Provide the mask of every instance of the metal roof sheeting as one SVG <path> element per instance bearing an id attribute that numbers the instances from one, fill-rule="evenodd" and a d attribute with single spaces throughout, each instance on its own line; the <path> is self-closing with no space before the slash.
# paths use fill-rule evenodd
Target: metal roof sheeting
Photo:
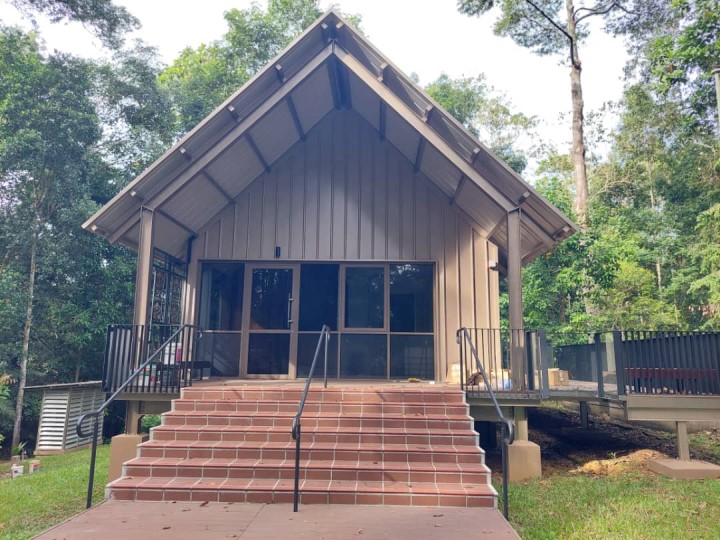
<path id="1" fill-rule="evenodd" d="M 506 244 L 506 212 L 519 205 L 522 209 L 522 252 L 525 263 L 574 232 L 575 226 L 472 135 L 331 9 L 266 67 L 197 126 L 83 225 L 113 241 L 136 247 L 140 206 L 159 210 L 161 219 L 156 220 L 155 247 L 170 254 L 183 253 L 183 244 L 270 167 L 336 106 L 351 106 L 440 189 L 477 224 L 479 230 L 504 251 Z"/>

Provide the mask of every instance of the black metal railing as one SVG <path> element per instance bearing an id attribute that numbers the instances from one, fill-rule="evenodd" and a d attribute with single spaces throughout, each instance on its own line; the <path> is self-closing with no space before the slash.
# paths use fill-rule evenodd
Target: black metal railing
<path id="1" fill-rule="evenodd" d="M 548 366 L 546 354 L 545 331 L 508 330 L 480 328 L 463 328 L 474 345 L 479 361 L 488 377 L 489 383 L 495 393 L 499 395 L 505 394 L 526 395 L 536 398 L 548 396 Z M 460 357 L 460 381 L 462 389 L 470 396 L 482 398 L 485 394 L 484 385 L 473 359 L 466 349 Z M 521 367 L 513 377 L 513 361 Z"/>
<path id="2" fill-rule="evenodd" d="M 615 349 L 619 351 L 623 378 L 623 394 L 677 394 L 700 395 L 720 395 L 720 333 L 689 332 L 637 331 L 614 332 L 615 338 L 620 346 Z"/>
<path id="3" fill-rule="evenodd" d="M 327 363 L 328 355 L 328 344 L 330 337 L 330 329 L 327 325 L 323 325 L 319 338 L 311 366 L 307 377 L 305 386 L 298 406 L 298 410 L 293 419 L 292 430 L 292 437 L 295 441 L 295 465 L 294 494 L 293 511 L 298 512 L 299 496 L 300 461 L 301 441 L 301 418 L 316 366 L 321 347 L 324 345 L 324 388 L 327 388 L 328 367 Z"/>
<path id="4" fill-rule="evenodd" d="M 202 329 L 191 325 L 183 325 L 178 327 L 141 362 L 131 372 L 121 384 L 117 385 L 112 394 L 98 409 L 82 415 L 78 420 L 76 426 L 76 432 L 81 439 L 89 436 L 85 430 L 91 418 L 93 419 L 91 460 L 87 493 L 86 508 L 91 508 L 98 439 L 100 420 L 106 409 L 121 393 L 129 390 L 138 391 L 137 379 L 146 375 L 148 367 L 159 362 L 165 364 L 166 354 L 178 361 L 175 356 L 178 352 L 177 346 L 181 344 L 184 348 L 181 358 L 192 358 L 190 351 L 191 344 L 202 337 Z M 157 379 L 147 385 L 162 389 L 170 388 L 179 390 L 181 383 L 185 386 L 190 386 L 192 381 L 189 375 L 193 369 L 191 359 L 189 365 L 180 370 L 168 370 L 164 373 L 173 373 L 164 377 L 174 379 L 158 383 Z M 129 343 L 130 349 L 140 353 L 145 353 L 150 351 L 138 340 L 135 350 Z M 145 332 L 132 330 L 129 335 L 139 340 L 146 336 Z M 189 376 L 186 381 L 180 378 L 184 376 Z M 134 325 L 127 325 L 140 329 Z"/>
<path id="5" fill-rule="evenodd" d="M 503 485 L 503 516 L 508 520 L 508 446 L 514 442 L 514 426 L 512 422 L 504 416 L 498 402 L 492 385 L 478 354 L 478 352 L 473 342 L 470 331 L 466 328 L 460 328 L 457 332 L 456 336 L 460 351 L 460 357 L 464 358 L 468 349 L 475 362 L 475 368 L 484 382 L 486 390 L 493 404 L 498 420 L 502 427 L 502 463 Z"/>
<path id="6" fill-rule="evenodd" d="M 154 360 L 143 367 L 141 372 L 132 378 L 132 382 L 124 387 L 126 392 L 141 393 L 179 393 L 180 388 L 189 385 L 198 366 L 193 360 L 192 342 L 194 337 L 189 331 L 177 332 L 190 325 L 112 325 L 108 327 L 103 368 L 103 388 L 105 392 L 112 393 L 127 382 L 129 376 L 148 358 L 153 356 Z M 162 354 L 155 354 L 162 349 Z"/>
<path id="7" fill-rule="evenodd" d="M 556 379 L 551 372 L 551 388 L 555 392 L 567 389 L 591 392 L 601 398 L 611 399 L 630 394 L 671 395 L 675 394 L 698 395 L 720 395 L 720 333 L 653 331 L 614 331 L 594 333 L 560 333 L 553 335 L 547 346 L 547 355 L 560 373 Z"/>

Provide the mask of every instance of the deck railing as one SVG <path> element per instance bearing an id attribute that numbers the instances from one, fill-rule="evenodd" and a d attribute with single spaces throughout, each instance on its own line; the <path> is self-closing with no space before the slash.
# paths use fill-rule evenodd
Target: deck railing
<path id="1" fill-rule="evenodd" d="M 107 332 L 103 372 L 103 388 L 105 392 L 112 393 L 125 384 L 131 374 L 152 355 L 153 361 L 147 364 L 124 388 L 126 392 L 139 393 L 179 393 L 180 389 L 191 384 L 192 379 L 201 365 L 194 361 L 194 345 L 198 334 L 194 327 L 189 325 L 156 325 L 110 325 Z M 183 327 L 187 330 L 178 333 Z"/>
<path id="2" fill-rule="evenodd" d="M 510 394 L 537 397 L 547 397 L 548 389 L 548 381 L 545 336 L 544 331 L 534 331 L 476 328 L 463 328 L 464 333 L 475 348 L 478 360 L 487 374 L 489 385 L 497 395 Z M 479 371 L 469 349 L 461 349 L 460 360 L 460 386 L 471 396 L 485 396 L 487 392 Z M 519 378 L 513 377 L 512 368 L 513 355 L 518 355 L 523 367 L 524 374 Z"/>

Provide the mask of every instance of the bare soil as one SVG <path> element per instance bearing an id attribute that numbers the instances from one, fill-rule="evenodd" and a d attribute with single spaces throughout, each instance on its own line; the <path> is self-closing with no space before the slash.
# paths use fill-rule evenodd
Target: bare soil
<path id="1" fill-rule="evenodd" d="M 618 476 L 631 472 L 650 473 L 646 466 L 647 460 L 677 456 L 674 433 L 657 430 L 611 419 L 606 415 L 591 415 L 588 429 L 582 429 L 578 412 L 560 408 L 540 408 L 528 410 L 529 428 L 529 438 L 541 447 L 543 477 L 571 474 L 594 476 Z M 714 452 L 691 445 L 692 458 L 720 464 L 720 429 L 701 432 L 706 442 L 718 449 Z M 488 452 L 487 461 L 492 470 L 501 471 L 500 452 Z"/>

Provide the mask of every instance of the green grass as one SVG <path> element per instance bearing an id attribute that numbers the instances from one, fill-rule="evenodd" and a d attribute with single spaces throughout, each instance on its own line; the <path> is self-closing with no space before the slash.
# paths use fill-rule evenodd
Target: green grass
<path id="1" fill-rule="evenodd" d="M 27 475 L 14 479 L 4 475 L 9 469 L 9 462 L 0 463 L 0 533 L 0 540 L 17 540 L 31 538 L 42 531 L 67 519 L 85 509 L 90 455 L 89 449 L 62 455 L 40 457 L 41 469 L 39 473 L 32 475 Z M 109 446 L 100 446 L 98 450 L 93 501 L 95 505 L 103 499 L 107 475 L 109 452 Z"/>
<path id="2" fill-rule="evenodd" d="M 720 537 L 720 480 L 692 481 L 672 480 L 649 473 L 629 473 L 622 477 L 597 477 L 566 474 L 522 484 L 511 484 L 509 491 L 510 521 L 524 540 L 543 539 L 650 539 L 673 538 L 716 539 Z"/>

